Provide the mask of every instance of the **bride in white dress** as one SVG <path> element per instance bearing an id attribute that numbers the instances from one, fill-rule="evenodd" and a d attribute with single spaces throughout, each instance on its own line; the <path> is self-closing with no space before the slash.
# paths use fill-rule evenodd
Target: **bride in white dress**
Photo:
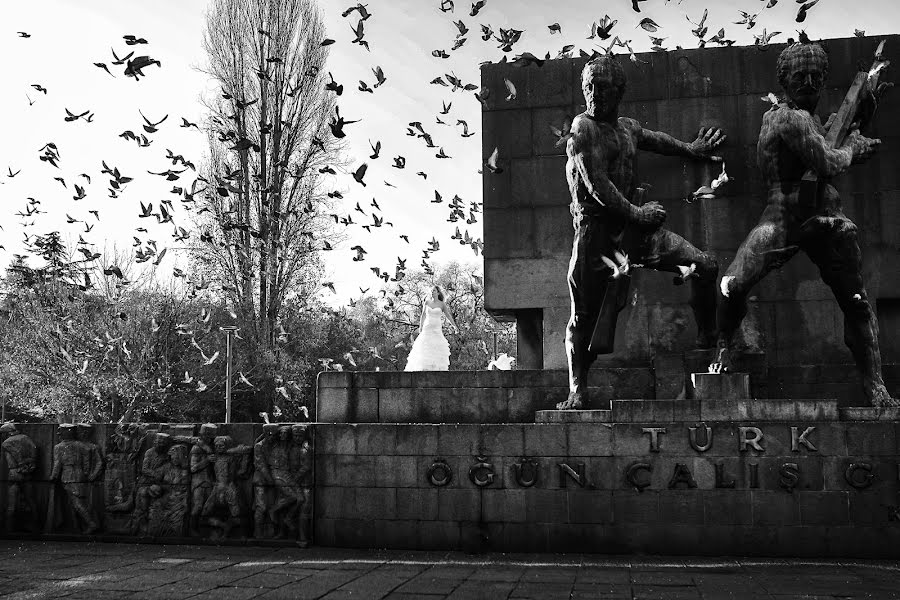
<path id="1" fill-rule="evenodd" d="M 453 318 L 444 301 L 444 295 L 439 287 L 435 286 L 432 290 L 431 297 L 425 300 L 420 318 L 419 333 L 412 346 L 405 371 L 449 371 L 449 345 L 442 332 L 442 314 L 446 316 L 449 323 L 455 331 L 459 331 Z"/>

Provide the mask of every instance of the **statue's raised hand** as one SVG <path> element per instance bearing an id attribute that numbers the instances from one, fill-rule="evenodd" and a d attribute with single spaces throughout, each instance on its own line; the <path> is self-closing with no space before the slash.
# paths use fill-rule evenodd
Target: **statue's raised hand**
<path id="1" fill-rule="evenodd" d="M 706 159 L 715 162 L 721 162 L 722 158 L 711 153 L 726 140 L 726 136 L 720 128 L 701 128 L 696 139 L 689 145 L 694 157 L 700 159 Z"/>

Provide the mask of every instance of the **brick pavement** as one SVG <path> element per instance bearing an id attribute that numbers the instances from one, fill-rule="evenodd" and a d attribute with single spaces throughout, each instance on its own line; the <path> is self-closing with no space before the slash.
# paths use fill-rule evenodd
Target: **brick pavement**
<path id="1" fill-rule="evenodd" d="M 0 543 L 0 597 L 7 599 L 196 599 L 239 600 L 251 599 L 417 599 L 582 599 L 593 598 L 638 599 L 824 599 L 851 598 L 900 599 L 900 561 L 835 561 L 638 557 L 606 557 L 595 555 L 466 555 L 458 553 L 343 550 L 318 548 L 309 550 L 274 548 L 4 541 Z"/>

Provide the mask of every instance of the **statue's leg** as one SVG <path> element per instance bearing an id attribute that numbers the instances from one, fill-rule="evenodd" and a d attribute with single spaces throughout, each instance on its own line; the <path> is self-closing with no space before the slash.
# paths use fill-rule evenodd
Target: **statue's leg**
<path id="1" fill-rule="evenodd" d="M 596 357 L 588 349 L 595 321 L 600 311 L 609 276 L 608 268 L 604 267 L 600 255 L 612 255 L 612 241 L 590 217 L 578 216 L 575 220 L 575 234 L 567 278 L 570 296 L 570 317 L 566 330 L 565 346 L 569 370 L 569 394 L 567 400 L 556 405 L 559 410 L 574 410 L 586 407 L 588 403 L 588 373 L 591 364 Z"/>
<path id="2" fill-rule="evenodd" d="M 265 519 L 268 507 L 268 490 L 267 486 L 261 485 L 254 485 L 254 510 L 253 514 L 254 530 L 254 534 L 256 538 L 262 538 L 265 525 Z M 273 517 L 273 526 L 275 522 Z"/>
<path id="3" fill-rule="evenodd" d="M 17 527 L 17 514 L 19 506 L 20 486 L 21 484 L 17 482 L 9 482 L 8 485 L 7 499 L 6 516 L 6 531 L 14 531 Z"/>
<path id="4" fill-rule="evenodd" d="M 665 229 L 659 229 L 649 236 L 642 248 L 641 255 L 635 255 L 631 261 L 644 267 L 677 274 L 675 282 L 681 282 L 682 267 L 696 269 L 688 276 L 691 280 L 691 294 L 690 303 L 698 329 L 696 344 L 698 348 L 713 348 L 716 342 L 716 280 L 718 272 L 718 263 L 711 255 L 698 249 L 680 235 Z"/>
<path id="5" fill-rule="evenodd" d="M 799 246 L 788 243 L 788 232 L 784 217 L 784 211 L 776 205 L 769 205 L 763 215 L 759 223 L 747 236 L 739 248 L 735 257 L 720 281 L 719 286 L 720 295 L 717 310 L 719 361 L 726 370 L 730 367 L 733 338 L 747 312 L 746 298 L 750 290 L 771 271 L 782 266 L 799 251 Z"/>
<path id="6" fill-rule="evenodd" d="M 200 516 L 208 495 L 205 492 L 209 489 L 204 486 L 197 486 L 192 492 L 191 510 L 190 519 L 190 534 L 193 536 L 200 536 Z"/>
<path id="7" fill-rule="evenodd" d="M 865 395 L 873 406 L 900 406 L 900 402 L 890 397 L 883 381 L 878 337 L 879 331 L 877 319 L 869 301 L 863 283 L 861 271 L 862 267 L 861 251 L 858 244 L 856 225 L 839 212 L 830 222 L 826 232 L 804 244 L 803 248 L 819 268 L 822 279 L 831 289 L 844 315 L 844 339 L 853 356 L 861 375 Z"/>
<path id="8" fill-rule="evenodd" d="M 87 490 L 82 487 L 70 495 L 73 509 L 80 518 L 84 526 L 83 532 L 88 535 L 95 533 L 98 529 L 98 525 L 87 502 Z M 74 484 L 78 486 L 86 486 L 86 484 Z"/>

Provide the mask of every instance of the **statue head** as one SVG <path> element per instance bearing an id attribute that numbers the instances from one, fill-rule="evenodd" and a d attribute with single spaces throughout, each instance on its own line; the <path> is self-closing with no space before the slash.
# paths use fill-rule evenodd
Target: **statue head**
<path id="1" fill-rule="evenodd" d="M 217 436 L 214 440 L 214 445 L 216 453 L 223 453 L 228 450 L 231 445 L 232 439 L 230 436 Z"/>
<path id="2" fill-rule="evenodd" d="M 279 425 L 275 423 L 267 423 L 263 425 L 263 434 L 266 439 L 273 440 L 276 438 L 279 430 Z"/>
<path id="3" fill-rule="evenodd" d="M 205 423 L 200 426 L 199 435 L 203 440 L 209 442 L 213 440 L 217 436 L 218 428 L 216 424 L 210 423 Z"/>
<path id="4" fill-rule="evenodd" d="M 18 431 L 14 423 L 8 422 L 0 426 L 0 435 L 4 434 L 13 435 L 19 432 Z"/>
<path id="5" fill-rule="evenodd" d="M 90 424 L 86 423 L 77 423 L 77 437 L 81 440 L 87 441 L 90 440 L 92 428 Z"/>
<path id="6" fill-rule="evenodd" d="M 70 441 L 75 439 L 76 431 L 76 426 L 72 424 L 62 424 L 58 429 L 58 435 L 62 441 Z"/>
<path id="7" fill-rule="evenodd" d="M 297 445 L 301 445 L 307 438 L 308 429 L 306 424 L 294 424 L 291 426 L 292 442 Z"/>
<path id="8" fill-rule="evenodd" d="M 285 443 L 289 441 L 291 437 L 291 430 L 290 426 L 284 426 L 278 427 L 278 435 L 279 441 Z"/>
<path id="9" fill-rule="evenodd" d="M 606 120 L 617 117 L 619 104 L 624 94 L 627 80 L 624 69 L 617 59 L 611 55 L 605 55 L 589 61 L 585 66 L 582 72 L 582 90 L 586 101 L 588 114 L 598 119 Z"/>
<path id="10" fill-rule="evenodd" d="M 776 68 L 778 79 L 780 84 L 793 104 L 802 109 L 812 112 L 816 107 L 828 73 L 829 62 L 826 51 L 819 43 L 794 43 L 783 50 L 778 57 Z"/>
<path id="11" fill-rule="evenodd" d="M 183 444 L 175 444 L 168 449 L 167 453 L 172 463 L 178 467 L 182 467 L 185 465 L 187 456 L 187 447 Z"/>
<path id="12" fill-rule="evenodd" d="M 165 433 L 156 433 L 153 443 L 154 448 L 158 451 L 167 451 L 170 446 L 172 441 L 170 435 Z"/>

